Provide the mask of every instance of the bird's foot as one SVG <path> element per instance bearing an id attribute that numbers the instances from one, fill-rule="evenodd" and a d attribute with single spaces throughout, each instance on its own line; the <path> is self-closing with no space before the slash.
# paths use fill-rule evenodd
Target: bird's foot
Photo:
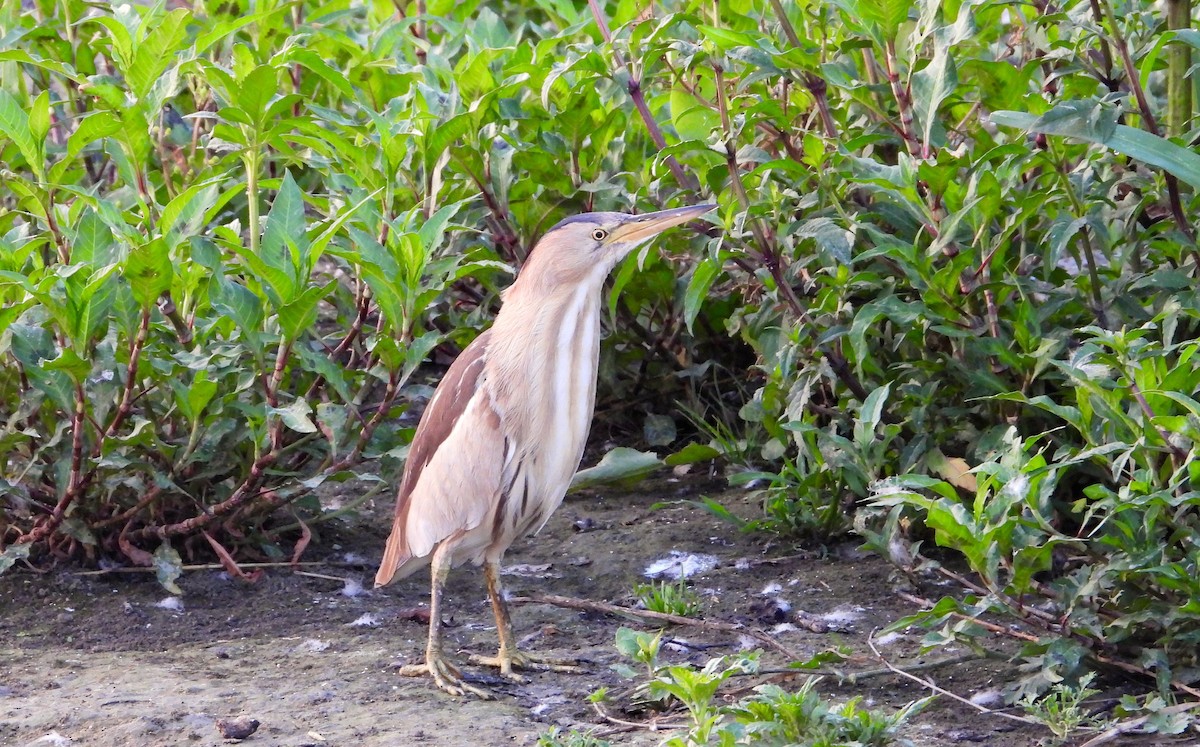
<path id="1" fill-rule="evenodd" d="M 494 699 L 494 695 L 486 690 L 470 685 L 465 682 L 459 669 L 444 658 L 440 656 L 427 655 L 426 663 L 406 665 L 400 668 L 400 675 L 405 676 L 418 676 L 429 675 L 438 688 L 452 695 L 458 696 L 473 695 L 484 700 Z"/>
<path id="2" fill-rule="evenodd" d="M 570 673 L 581 673 L 585 671 L 579 664 L 578 659 L 561 659 L 517 651 L 508 652 L 502 649 L 496 656 L 471 655 L 468 660 L 474 664 L 498 668 L 502 676 L 517 682 L 524 682 L 526 679 L 512 670 L 521 669 L 529 671 L 550 671 Z"/>

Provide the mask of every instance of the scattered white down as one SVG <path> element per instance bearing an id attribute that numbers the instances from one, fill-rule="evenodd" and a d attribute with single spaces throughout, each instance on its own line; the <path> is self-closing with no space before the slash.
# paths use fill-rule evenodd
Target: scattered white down
<path id="1" fill-rule="evenodd" d="M 695 554 L 672 550 L 667 556 L 654 561 L 645 568 L 644 575 L 648 578 L 665 578 L 676 580 L 683 578 L 690 578 L 707 572 L 717 567 L 719 560 L 716 556 L 704 554 Z"/>

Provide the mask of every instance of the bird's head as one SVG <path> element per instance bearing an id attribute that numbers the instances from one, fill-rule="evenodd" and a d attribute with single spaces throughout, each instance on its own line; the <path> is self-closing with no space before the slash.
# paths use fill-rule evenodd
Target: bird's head
<path id="1" fill-rule="evenodd" d="M 667 229 L 693 219 L 715 208 L 714 204 L 703 204 L 638 215 L 612 212 L 585 213 L 566 219 L 554 226 L 539 240 L 531 254 L 523 274 L 530 271 L 552 277 L 555 282 L 581 282 L 590 277 L 602 280 L 618 262 L 636 248 Z"/>

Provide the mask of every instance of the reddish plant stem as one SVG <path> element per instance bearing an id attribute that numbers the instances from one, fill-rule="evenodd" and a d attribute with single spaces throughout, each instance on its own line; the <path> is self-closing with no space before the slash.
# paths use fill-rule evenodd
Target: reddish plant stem
<path id="1" fill-rule="evenodd" d="M 759 121 L 754 124 L 761 130 L 780 142 L 789 158 L 799 163 L 805 163 L 803 154 L 793 141 L 791 134 L 774 124 L 766 121 Z M 663 60 L 673 75 L 673 81 L 689 93 L 699 102 L 713 111 L 717 111 L 717 105 L 700 94 L 696 87 L 689 83 L 680 71 L 671 65 L 669 61 Z"/>
<path id="2" fill-rule="evenodd" d="M 60 264 L 66 265 L 70 263 L 70 256 L 68 247 L 65 239 L 57 222 L 54 211 L 54 201 L 55 193 L 53 189 L 50 189 L 47 194 L 46 214 L 47 220 L 47 226 L 51 233 L 54 239 Z"/>
<path id="3" fill-rule="evenodd" d="M 786 302 L 799 321 L 812 326 L 812 320 L 796 295 L 786 275 L 785 269 L 766 228 L 760 218 L 754 217 L 749 223 L 758 251 L 760 261 L 764 264 Z M 718 109 L 721 117 L 725 154 L 731 186 L 743 210 L 750 210 L 750 199 L 742 181 L 724 87 L 723 69 L 718 65 L 714 67 Z M 854 374 L 840 349 L 826 349 L 822 346 L 817 346 L 817 350 L 825 357 L 836 376 L 860 401 L 865 401 L 869 393 Z M 894 422 L 893 416 L 885 410 L 884 417 L 890 422 Z"/>
<path id="4" fill-rule="evenodd" d="M 226 500 L 189 519 L 164 526 L 146 526 L 127 535 L 132 540 L 159 538 L 165 540 L 171 537 L 194 533 L 203 528 L 216 519 L 237 509 L 257 494 L 258 489 L 265 477 L 265 469 L 274 462 L 278 454 L 278 450 L 273 450 L 258 458 L 251 467 L 248 475 Z"/>
<path id="5" fill-rule="evenodd" d="M 298 63 L 293 63 L 290 72 L 291 82 L 294 94 L 301 95 L 302 71 L 302 66 Z M 299 31 L 303 18 L 303 3 L 296 3 L 292 8 L 292 15 L 293 29 Z M 298 100 L 292 104 L 292 116 L 299 118 L 302 108 L 302 101 Z"/>
<path id="6" fill-rule="evenodd" d="M 1167 431 L 1160 427 L 1153 425 L 1155 415 L 1139 386 L 1135 382 L 1132 376 L 1128 376 L 1130 389 L 1139 407 L 1147 421 L 1147 425 L 1153 426 L 1170 452 L 1173 470 L 1178 471 L 1181 463 L 1187 459 L 1187 454 L 1179 446 L 1172 442 Z"/>
<path id="7" fill-rule="evenodd" d="M 374 431 L 387 415 L 399 392 L 400 376 L 399 372 L 393 371 L 390 375 L 381 403 L 371 418 L 361 430 L 358 440 L 350 453 L 330 468 L 330 472 L 337 472 L 357 462 Z"/>
<path id="8" fill-rule="evenodd" d="M 907 88 L 901 84 L 899 75 L 895 45 L 894 41 L 890 40 L 885 45 L 885 56 L 886 72 L 889 84 L 897 103 L 901 119 L 900 131 L 910 155 L 916 157 L 922 154 L 922 146 L 915 136 L 913 106 L 911 96 Z"/>
<path id="9" fill-rule="evenodd" d="M 162 489 L 156 485 L 149 488 L 138 502 L 133 506 L 121 513 L 95 523 L 94 527 L 99 529 L 114 525 L 123 522 L 128 522 L 139 513 L 155 501 L 162 494 Z"/>
<path id="10" fill-rule="evenodd" d="M 626 88 L 656 147 L 660 151 L 666 148 L 667 144 L 664 136 L 646 102 L 641 87 L 641 82 L 632 67 L 628 65 L 613 41 L 612 34 L 598 0 L 588 0 L 589 7 L 604 39 L 611 49 L 617 66 L 625 69 L 630 78 Z M 673 156 L 666 156 L 666 162 L 676 181 L 679 186 L 691 192 L 699 188 L 694 177 L 687 173 Z"/>
<path id="11" fill-rule="evenodd" d="M 1109 24 L 1113 42 L 1118 52 L 1127 80 L 1137 102 L 1140 115 L 1145 123 L 1145 127 L 1150 133 L 1162 137 L 1157 121 L 1150 107 L 1140 82 L 1140 78 L 1129 51 L 1128 46 L 1118 24 L 1112 8 L 1111 0 L 1098 0 L 1102 5 Z M 1173 218 L 1178 228 L 1194 244 L 1196 237 L 1190 222 L 1184 212 L 1177 180 L 1173 174 L 1164 170 L 1163 174 L 1168 193 L 1168 200 Z M 1197 263 L 1197 269 L 1200 269 L 1200 255 L 1193 247 L 1192 254 Z"/>
<path id="12" fill-rule="evenodd" d="M 180 315 L 171 295 L 170 291 L 165 291 L 161 297 L 162 301 L 160 310 L 170 322 L 175 330 L 177 338 L 182 346 L 190 346 L 193 338 L 191 325 Z"/>
<path id="13" fill-rule="evenodd" d="M 465 171 L 479 189 L 481 197 L 490 214 L 490 220 L 494 242 L 496 246 L 504 251 L 506 257 L 510 262 L 518 263 L 524 260 L 524 253 L 521 246 L 521 242 L 509 219 L 507 212 L 499 203 L 483 179 L 474 173 L 471 169 L 464 167 Z"/>
<path id="14" fill-rule="evenodd" d="M 838 129 L 830 108 L 827 96 L 827 86 L 825 81 L 814 73 L 806 73 L 804 77 L 804 85 L 813 96 L 820 116 L 825 134 L 831 138 L 836 138 L 838 134 Z M 770 4 L 784 34 L 792 46 L 798 48 L 803 46 L 801 41 L 784 8 L 781 0 L 770 0 Z"/>
<path id="15" fill-rule="evenodd" d="M 61 523 L 65 517 L 65 513 L 77 496 L 86 486 L 86 481 L 82 471 L 86 414 L 86 395 L 80 382 L 75 385 L 75 400 L 71 423 L 72 441 L 70 465 L 67 487 L 48 516 L 39 522 L 28 532 L 17 538 L 16 544 L 34 543 L 49 537 Z"/>
<path id="16" fill-rule="evenodd" d="M 125 383 L 118 407 L 108 425 L 104 428 L 100 438 L 94 447 L 93 456 L 99 456 L 103 446 L 103 442 L 114 434 L 131 412 L 134 399 L 140 355 L 148 336 L 150 320 L 150 309 L 143 309 L 141 320 L 137 334 L 130 344 L 130 354 Z"/>

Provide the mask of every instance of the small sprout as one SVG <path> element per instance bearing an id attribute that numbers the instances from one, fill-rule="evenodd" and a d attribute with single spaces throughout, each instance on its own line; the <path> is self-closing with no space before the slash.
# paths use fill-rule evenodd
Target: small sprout
<path id="1" fill-rule="evenodd" d="M 610 747 L 610 743 L 595 736 L 592 731 L 582 732 L 573 729 L 568 732 L 564 732 L 557 727 L 553 727 L 540 735 L 535 747 Z"/>
<path id="2" fill-rule="evenodd" d="M 673 582 L 662 581 L 649 584 L 638 584 L 633 591 L 645 609 L 656 612 L 686 617 L 697 617 L 702 609 L 702 602 L 698 593 L 687 585 L 685 577 Z"/>
<path id="3" fill-rule="evenodd" d="M 1077 685 L 1073 686 L 1059 682 L 1045 695 L 1039 698 L 1030 694 L 1025 696 L 1019 703 L 1027 714 L 1035 718 L 1048 728 L 1055 735 L 1055 744 L 1061 744 L 1068 740 L 1078 729 L 1099 726 L 1103 721 L 1087 711 L 1083 704 L 1086 700 L 1100 692 L 1090 687 L 1095 675 L 1093 671 L 1080 678 Z"/>

